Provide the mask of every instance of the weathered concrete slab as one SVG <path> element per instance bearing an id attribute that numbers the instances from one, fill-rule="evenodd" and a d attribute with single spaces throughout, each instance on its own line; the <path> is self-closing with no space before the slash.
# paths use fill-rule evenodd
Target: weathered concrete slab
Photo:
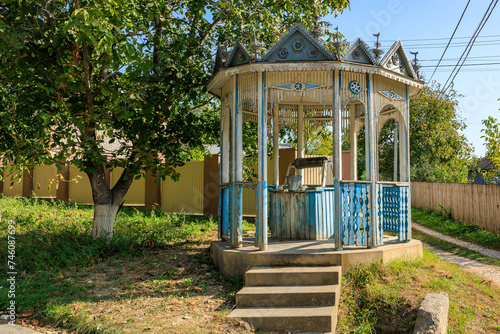
<path id="1" fill-rule="evenodd" d="M 40 332 L 34 330 L 20 325 L 12 325 L 7 322 L 3 321 L 0 321 L 0 333 L 5 334 L 40 334 Z"/>
<path id="2" fill-rule="evenodd" d="M 264 267 L 256 266 L 246 272 L 245 277 L 245 282 L 246 286 L 297 286 L 320 285 L 339 284 L 341 268 L 338 266 L 322 266 L 318 267 L 314 266 L 300 267 Z"/>
<path id="3" fill-rule="evenodd" d="M 268 331 L 277 331 L 281 332 L 285 331 L 322 332 L 334 332 L 336 323 L 336 308 L 332 306 L 321 306 L 319 307 L 305 307 L 273 308 L 266 307 L 260 308 L 245 308 L 233 310 L 229 317 L 239 318 L 250 323 L 257 328 L 262 328 Z"/>
<path id="4" fill-rule="evenodd" d="M 427 294 L 422 302 L 418 311 L 414 330 L 413 334 L 446 334 L 447 330 L 449 306 L 449 297 L 447 293 L 433 293 L 431 294 Z"/>
<path id="5" fill-rule="evenodd" d="M 346 247 L 341 251 L 334 251 L 334 244 L 332 240 L 291 240 L 269 239 L 268 251 L 259 251 L 257 247 L 247 246 L 237 249 L 233 248 L 229 242 L 213 242 L 211 246 L 211 255 L 220 271 L 228 276 L 234 277 L 238 276 L 243 278 L 247 270 L 256 266 L 342 266 L 343 273 L 360 264 L 369 264 L 377 262 L 387 263 L 397 258 L 414 259 L 423 257 L 422 246 L 420 240 L 412 240 L 406 243 L 398 243 L 395 237 L 384 238 L 384 245 L 369 249 L 365 247 Z"/>
<path id="6" fill-rule="evenodd" d="M 272 307 L 317 306 L 330 306 L 339 304 L 336 300 L 340 293 L 340 285 L 337 284 L 333 285 L 309 286 L 269 286 L 245 287 L 236 294 L 236 307 L 241 308 L 258 307 L 264 305 Z"/>

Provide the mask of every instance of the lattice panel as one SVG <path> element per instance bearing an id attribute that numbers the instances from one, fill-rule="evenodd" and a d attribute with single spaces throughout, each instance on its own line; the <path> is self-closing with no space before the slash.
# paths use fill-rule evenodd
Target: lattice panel
<path id="1" fill-rule="evenodd" d="M 382 223 L 383 232 L 390 232 L 397 233 L 400 240 L 406 240 L 407 234 L 410 227 L 408 220 L 408 198 L 409 190 L 407 186 L 381 186 L 379 192 L 378 201 L 379 211 L 378 215 L 379 219 Z"/>
<path id="2" fill-rule="evenodd" d="M 366 246 L 367 242 L 367 236 L 371 230 L 371 216 L 369 202 L 369 184 L 349 183 L 345 183 L 341 185 L 342 190 L 342 194 L 341 198 L 342 202 L 342 230 L 343 236 L 342 241 L 345 246 L 357 245 L 360 246 Z"/>

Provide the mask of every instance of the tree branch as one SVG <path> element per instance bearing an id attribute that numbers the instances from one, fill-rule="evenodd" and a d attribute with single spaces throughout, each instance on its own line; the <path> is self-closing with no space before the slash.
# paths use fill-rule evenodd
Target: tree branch
<path id="1" fill-rule="evenodd" d="M 214 20 L 211 25 L 209 29 L 206 33 L 202 38 L 200 41 L 200 45 L 203 45 L 208 38 L 210 34 L 216 26 L 222 22 L 223 21 L 219 18 L 215 20 Z"/>

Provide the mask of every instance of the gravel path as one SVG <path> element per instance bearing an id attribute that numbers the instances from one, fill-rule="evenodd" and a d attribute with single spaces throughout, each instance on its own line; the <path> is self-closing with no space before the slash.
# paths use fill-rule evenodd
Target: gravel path
<path id="1" fill-rule="evenodd" d="M 419 231 L 429 235 L 434 236 L 438 238 L 468 249 L 474 251 L 478 252 L 484 255 L 499 259 L 500 259 L 500 252 L 498 251 L 486 248 L 467 242 L 442 234 L 420 225 L 412 222 L 412 227 Z"/>
<path id="2" fill-rule="evenodd" d="M 474 260 L 469 259 L 455 255 L 451 253 L 435 248 L 426 244 L 423 245 L 441 258 L 449 262 L 454 263 L 458 265 L 468 271 L 476 273 L 486 278 L 499 285 L 500 285 L 500 268 L 496 266 L 487 265 Z"/>
<path id="3" fill-rule="evenodd" d="M 428 249 L 436 254 L 443 259 L 449 262 L 454 263 L 467 270 L 478 274 L 486 278 L 499 285 L 500 285 L 500 267 L 484 264 L 480 262 L 459 256 L 453 254 L 433 247 L 429 245 L 425 244 Z M 457 245 L 480 253 L 492 257 L 500 259 L 500 252 L 482 247 L 474 244 L 456 239 L 442 234 L 412 222 L 412 227 L 426 234 L 431 235 L 446 241 L 453 243 Z"/>

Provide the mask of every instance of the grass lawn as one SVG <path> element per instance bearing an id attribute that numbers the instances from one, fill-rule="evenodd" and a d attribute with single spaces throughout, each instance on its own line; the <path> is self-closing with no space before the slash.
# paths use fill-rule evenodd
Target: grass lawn
<path id="1" fill-rule="evenodd" d="M 90 238 L 93 212 L 90 206 L 52 202 L 34 199 L 16 199 L 0 197 L 0 258 L 7 259 L 7 223 L 10 218 L 16 222 L 16 254 L 15 261 L 19 274 L 16 281 L 16 305 L 19 313 L 34 313 L 29 317 L 83 333 L 250 333 L 248 329 L 237 321 L 224 318 L 234 304 L 234 295 L 242 286 L 242 282 L 226 278 L 219 274 L 211 262 L 208 250 L 209 242 L 217 238 L 217 222 L 211 219 L 181 215 L 168 215 L 153 211 L 145 211 L 123 208 L 115 221 L 113 243 L 95 242 Z M 2 293 L 0 297 L 0 310 L 5 310 L 8 304 L 7 295 Z M 0 286 L 7 286 L 6 276 L 2 274 Z M 2 261 L 0 270 L 7 273 L 6 261 Z M 162 231 L 162 233 L 145 233 L 149 231 Z"/>
<path id="2" fill-rule="evenodd" d="M 500 251 L 500 235 L 496 235 L 483 230 L 478 226 L 456 221 L 450 218 L 446 212 L 439 212 L 421 209 L 412 207 L 412 221 L 446 235 L 481 246 L 493 249 Z"/>
<path id="3" fill-rule="evenodd" d="M 90 236 L 93 210 L 88 206 L 31 199 L 13 199 L 0 196 L 0 257 L 7 259 L 7 227 L 9 218 L 16 223 L 16 264 L 18 273 L 16 283 L 16 305 L 19 313 L 26 313 L 26 319 L 35 319 L 82 333 L 252 333 L 256 332 L 243 323 L 225 317 L 234 305 L 234 294 L 243 286 L 241 281 L 227 278 L 218 273 L 209 256 L 208 248 L 210 241 L 217 239 L 217 224 L 214 220 L 198 217 L 168 214 L 124 208 L 117 217 L 112 244 L 92 241 Z M 492 285 L 482 279 L 440 259 L 425 250 L 423 260 L 379 264 L 357 268 L 344 276 L 337 333 L 375 333 L 376 329 L 398 326 L 402 331 L 409 331 L 414 324 L 417 306 L 428 292 L 447 292 L 450 296 L 450 333 L 500 333 L 500 288 Z M 9 301 L 3 292 L 0 296 L 0 312 L 5 310 Z M 7 272 L 4 259 L 0 265 L 0 270 Z M 2 275 L 0 286 L 7 286 L 7 282 Z"/>

